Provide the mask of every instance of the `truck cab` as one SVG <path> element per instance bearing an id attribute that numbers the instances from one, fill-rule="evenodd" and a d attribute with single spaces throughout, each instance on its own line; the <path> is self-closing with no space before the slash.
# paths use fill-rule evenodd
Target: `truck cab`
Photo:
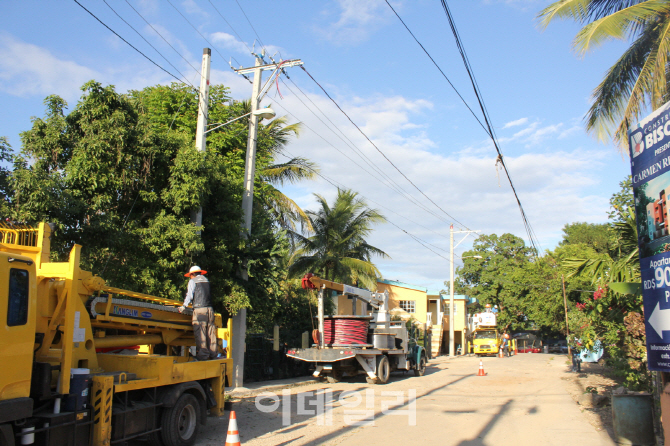
<path id="1" fill-rule="evenodd" d="M 501 344 L 502 340 L 496 328 L 488 328 L 480 327 L 473 333 L 473 353 L 478 356 L 483 355 L 497 355 Z"/>

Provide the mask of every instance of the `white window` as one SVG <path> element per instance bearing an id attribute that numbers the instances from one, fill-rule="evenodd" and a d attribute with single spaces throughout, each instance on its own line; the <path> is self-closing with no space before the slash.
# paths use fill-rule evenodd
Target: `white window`
<path id="1" fill-rule="evenodd" d="M 411 301 L 401 300 L 400 302 L 399 300 L 400 308 L 403 310 L 408 313 L 415 313 L 415 301 Z"/>
<path id="2" fill-rule="evenodd" d="M 450 306 L 449 302 L 446 302 L 444 305 L 444 313 L 447 317 L 449 315 L 450 311 Z M 458 313 L 458 306 L 455 302 L 454 307 L 454 315 L 457 315 Z"/>

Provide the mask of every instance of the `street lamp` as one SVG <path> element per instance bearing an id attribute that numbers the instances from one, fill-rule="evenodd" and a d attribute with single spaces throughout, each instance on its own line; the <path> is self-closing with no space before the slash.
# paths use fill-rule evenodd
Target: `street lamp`
<path id="1" fill-rule="evenodd" d="M 458 231 L 454 231 L 453 225 L 450 225 L 450 289 L 449 322 L 449 357 L 455 357 L 454 326 L 454 309 L 455 311 L 454 301 L 454 233 L 465 233 L 467 238 L 467 234 L 474 233 L 479 231 L 468 230 Z M 459 244 L 465 239 L 464 237 Z"/>
<path id="2" fill-rule="evenodd" d="M 240 119 L 247 116 L 252 115 L 257 116 L 261 119 L 271 119 L 275 117 L 276 113 L 269 107 L 265 107 L 267 108 L 260 109 L 240 116 L 224 123 L 217 124 L 217 123 L 209 125 L 217 125 L 217 126 L 204 132 L 206 134 L 223 126 L 227 125 Z"/>

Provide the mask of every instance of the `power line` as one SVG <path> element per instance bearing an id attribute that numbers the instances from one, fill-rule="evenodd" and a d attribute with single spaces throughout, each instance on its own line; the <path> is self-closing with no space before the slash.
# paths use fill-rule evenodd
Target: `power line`
<path id="1" fill-rule="evenodd" d="M 529 240 L 538 256 L 539 251 L 535 234 L 528 220 L 516 190 L 505 162 L 492 126 L 490 118 L 474 75 L 473 69 L 470 64 L 452 15 L 447 4 L 446 0 L 441 0 L 443 8 L 446 14 L 460 54 L 461 54 L 467 72 L 470 79 L 487 127 L 488 133 L 492 140 L 498 155 L 498 160 L 501 164 L 505 172 L 517 202 L 522 218 Z"/>
<path id="2" fill-rule="evenodd" d="M 153 49 L 173 68 L 181 75 L 184 80 L 184 82 L 188 83 L 186 76 L 182 73 L 157 49 L 138 31 L 128 22 L 124 18 L 120 16 L 117 12 L 106 0 L 102 0 L 112 11 L 118 17 L 125 23 Z"/>
<path id="3" fill-rule="evenodd" d="M 252 50 L 237 32 L 233 26 L 229 23 L 212 2 L 211 0 L 207 0 L 210 4 L 218 14 L 230 28 L 235 34 L 238 38 L 244 45 L 251 54 Z"/>
<path id="4" fill-rule="evenodd" d="M 238 0 L 235 0 L 238 6 L 242 12 L 257 38 L 263 49 L 265 49 L 265 46 L 256 30 L 251 22 L 248 17 Z"/>
<path id="5" fill-rule="evenodd" d="M 466 107 L 484 130 L 489 133 L 487 129 L 476 114 L 462 96 L 451 81 L 433 58 L 430 54 L 421 43 L 392 6 L 391 5 L 388 0 L 385 0 L 387 4 L 409 33 L 429 58 L 458 96 Z"/>
<path id="6" fill-rule="evenodd" d="M 118 37 L 124 42 L 149 61 L 157 67 L 175 79 L 179 82 L 183 82 L 178 77 L 171 73 L 147 56 L 141 51 L 134 46 L 122 37 L 86 8 L 78 1 L 74 0 L 77 4 L 94 18 L 101 24 Z"/>
<path id="7" fill-rule="evenodd" d="M 143 17 L 141 13 L 130 4 L 128 0 L 125 0 L 127 4 L 131 7 L 146 24 L 168 45 L 172 48 L 173 51 L 177 54 L 195 71 L 202 77 L 202 75 L 198 69 L 192 65 L 190 61 L 183 56 L 161 33 Z"/>
<path id="8" fill-rule="evenodd" d="M 329 94 L 303 66 L 299 67 L 308 75 L 345 116 L 380 154 L 394 167 L 396 171 L 402 175 L 410 184 L 435 206 L 451 219 L 467 229 L 470 229 L 448 213 L 443 209 L 429 197 L 396 166 L 370 139 L 354 121 L 349 116 Z"/>
<path id="9" fill-rule="evenodd" d="M 191 27 L 207 42 L 209 46 L 215 50 L 224 61 L 226 59 L 211 42 L 192 24 L 174 5 L 170 0 L 166 0 Z"/>
<path id="10" fill-rule="evenodd" d="M 406 234 L 418 243 L 435 254 L 448 262 L 452 262 L 449 258 L 445 257 L 428 247 L 428 245 L 432 246 L 437 249 L 447 253 L 449 252 L 423 240 L 399 226 L 387 218 L 384 219 L 389 223 Z M 320 172 L 308 167 L 313 173 L 322 178 L 333 186 L 339 189 L 349 189 L 348 187 L 338 182 L 327 177 Z M 406 219 L 411 222 L 417 224 L 411 220 L 372 200 L 367 197 L 360 195 L 368 201 Z M 285 150 L 283 150 L 294 158 L 296 158 Z"/>
<path id="11" fill-rule="evenodd" d="M 496 135 L 490 123 L 490 119 L 488 113 L 484 104 L 471 68 L 459 36 L 445 0 L 440 0 L 446 13 L 460 52 L 474 88 L 481 109 L 484 116 L 485 125 L 479 118 L 434 59 L 387 0 L 384 0 L 415 41 L 421 48 L 452 88 L 479 124 L 491 139 L 498 154 L 497 160 L 501 163 L 509 182 L 520 210 L 524 227 L 534 251 L 539 254 L 537 239 L 523 208 L 508 170 L 503 158 L 503 155 L 498 144 Z"/>
<path id="12" fill-rule="evenodd" d="M 416 200 L 390 177 L 386 176 L 382 170 L 377 166 L 352 142 L 344 134 L 310 98 L 291 80 L 293 84 L 321 113 L 333 126 L 337 128 L 347 141 L 339 135 L 312 110 L 308 105 L 304 103 L 300 97 L 294 94 L 297 99 L 320 121 L 341 140 L 353 150 L 375 173 L 372 173 L 357 163 L 328 141 L 327 142 L 348 159 L 380 182 L 405 198 L 416 206 L 432 215 L 439 220 L 446 222 L 442 217 L 431 210 L 417 200 Z M 282 83 L 293 93 L 290 87 L 282 81 Z"/>

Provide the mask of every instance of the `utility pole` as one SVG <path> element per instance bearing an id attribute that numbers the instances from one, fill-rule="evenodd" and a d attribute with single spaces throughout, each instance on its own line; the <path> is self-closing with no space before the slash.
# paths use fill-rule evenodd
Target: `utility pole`
<path id="1" fill-rule="evenodd" d="M 454 358 L 455 354 L 454 311 L 455 311 L 454 298 L 454 277 L 455 273 L 454 256 L 454 233 L 465 233 L 467 238 L 467 234 L 479 232 L 481 231 L 473 231 L 469 230 L 461 231 L 454 231 L 453 224 L 450 227 L 450 294 L 449 317 L 449 356 Z M 463 238 L 456 246 L 466 239 Z M 464 346 L 462 351 L 465 351 Z"/>
<path id="2" fill-rule="evenodd" d="M 454 260 L 454 238 L 453 223 L 450 227 L 450 254 L 451 258 L 450 267 L 450 296 L 449 319 L 449 357 L 455 357 L 455 345 L 454 316 L 454 277 L 455 273 Z"/>
<path id="3" fill-rule="evenodd" d="M 264 49 L 261 55 L 252 53 L 255 57 L 255 67 L 234 69 L 237 73 L 242 75 L 252 73 L 254 77 L 253 82 L 251 102 L 251 114 L 249 120 L 249 126 L 244 178 L 244 189 L 242 201 L 242 207 L 244 219 L 244 230 L 243 234 L 246 238 L 251 232 L 256 155 L 258 122 L 258 117 L 254 112 L 258 110 L 263 96 L 271 84 L 274 76 L 278 77 L 283 68 L 302 65 L 302 61 L 298 60 L 281 61 L 277 63 L 266 64 L 263 59 L 264 55 Z M 244 379 L 244 355 L 246 348 L 245 338 L 246 330 L 246 309 L 241 309 L 233 318 L 232 356 L 234 369 L 233 378 L 235 387 L 243 387 Z M 262 72 L 267 70 L 273 70 L 272 74 L 266 83 L 261 88 Z M 242 268 L 241 275 L 243 280 L 248 281 L 247 268 Z"/>
<path id="4" fill-rule="evenodd" d="M 570 337 L 569 330 L 568 320 L 567 305 L 567 300 L 566 296 L 565 287 L 564 277 L 563 275 L 561 276 L 562 280 L 562 284 L 564 303 L 565 314 L 566 328 L 566 340 L 568 348 L 568 354 L 571 358 L 571 348 L 569 342 L 569 335 Z"/>
<path id="5" fill-rule="evenodd" d="M 201 78 L 199 94 L 198 114 L 197 121 L 195 146 L 198 152 L 206 152 L 206 131 L 208 115 L 208 104 L 209 86 L 211 59 L 211 49 L 204 47 L 203 54 L 201 72 Z M 191 211 L 191 220 L 198 229 L 199 234 L 202 223 L 202 206 L 200 206 L 197 211 Z"/>

